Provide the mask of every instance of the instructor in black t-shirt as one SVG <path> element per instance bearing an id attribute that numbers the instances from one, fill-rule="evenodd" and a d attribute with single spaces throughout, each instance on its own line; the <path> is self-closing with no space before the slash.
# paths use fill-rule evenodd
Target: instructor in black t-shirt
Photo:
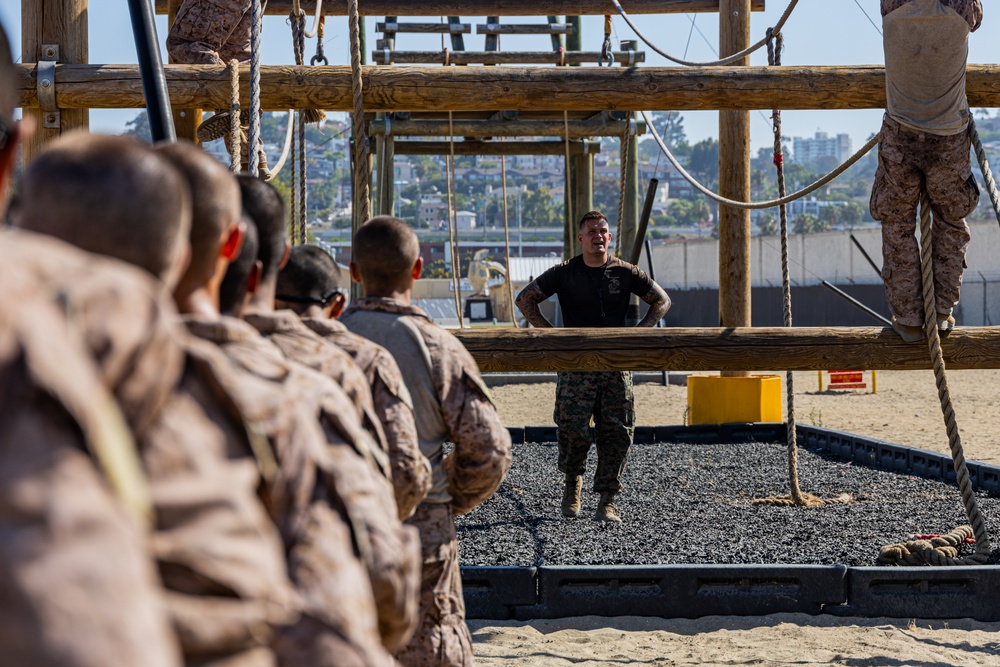
<path id="1" fill-rule="evenodd" d="M 591 443 L 589 428 L 592 417 L 596 426 L 598 461 L 593 490 L 601 495 L 595 518 L 604 521 L 621 522 L 614 505 L 614 497 L 621 489 L 620 478 L 633 437 L 635 414 L 631 371 L 605 372 L 559 372 L 554 419 L 558 427 L 559 470 L 565 474 L 565 488 L 562 505 L 563 516 L 574 517 L 579 513 L 582 480 Z M 516 303 L 528 322 L 536 327 L 553 327 L 537 307 L 552 295 L 557 294 L 565 327 L 624 327 L 631 293 L 649 304 L 649 310 L 637 326 L 652 327 L 663 317 L 671 304 L 667 294 L 640 269 L 609 254 L 612 236 L 605 215 L 594 210 L 584 215 L 579 225 L 578 239 L 582 248 L 582 254 L 546 271 L 518 294 Z"/>

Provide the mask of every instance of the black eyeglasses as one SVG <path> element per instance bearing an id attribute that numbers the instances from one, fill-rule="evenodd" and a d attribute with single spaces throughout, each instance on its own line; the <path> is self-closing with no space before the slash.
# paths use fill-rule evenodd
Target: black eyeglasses
<path id="1" fill-rule="evenodd" d="M 347 295 L 347 289 L 337 287 L 321 296 L 306 296 L 292 295 L 276 294 L 275 299 L 291 303 L 317 305 L 324 306 L 328 305 L 338 294 Z"/>

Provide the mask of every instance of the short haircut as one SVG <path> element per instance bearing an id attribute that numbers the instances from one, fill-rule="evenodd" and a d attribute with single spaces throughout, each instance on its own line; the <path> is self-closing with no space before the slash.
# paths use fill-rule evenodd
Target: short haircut
<path id="1" fill-rule="evenodd" d="M 277 284 L 277 299 L 291 303 L 327 305 L 336 293 L 349 288 L 349 276 L 327 252 L 316 246 L 310 245 L 300 245 L 292 248 L 288 262 L 279 272 Z"/>
<path id="2" fill-rule="evenodd" d="M 172 164 L 186 180 L 192 195 L 192 218 L 190 234 L 191 259 L 185 275 L 185 282 L 198 286 L 206 285 L 214 274 L 222 241 L 222 235 L 231 224 L 239 220 L 241 213 L 241 199 L 239 187 L 234 177 L 223 164 L 192 143 L 183 141 L 174 143 L 157 145 L 156 150 Z"/>
<path id="3" fill-rule="evenodd" d="M 240 188 L 243 210 L 257 229 L 259 242 L 258 259 L 262 262 L 261 280 L 265 281 L 276 277 L 285 252 L 286 242 L 286 207 L 279 193 L 274 187 L 258 178 L 242 173 L 237 178 Z"/>
<path id="4" fill-rule="evenodd" d="M 16 89 L 16 78 L 8 36 L 2 25 L 0 25 L 0 146 L 6 137 L 6 132 L 13 122 L 13 112 L 18 103 Z"/>
<path id="5" fill-rule="evenodd" d="M 410 273 L 419 255 L 419 243 L 415 233 L 407 224 L 398 218 L 387 216 L 377 216 L 362 225 L 355 236 L 352 259 L 368 289 L 380 290 L 400 284 Z"/>
<path id="6" fill-rule="evenodd" d="M 246 227 L 244 239 L 238 256 L 230 262 L 223 280 L 220 286 L 219 301 L 219 308 L 221 313 L 235 315 L 243 304 L 247 292 L 249 277 L 256 261 L 259 249 L 259 240 L 255 225 L 245 215 L 241 218 Z"/>
<path id="7" fill-rule="evenodd" d="M 578 230 L 583 228 L 585 224 L 589 221 L 594 221 L 603 220 L 607 223 L 607 218 L 603 213 L 599 211 L 594 210 L 586 213 L 581 219 L 578 225 Z"/>
<path id="8" fill-rule="evenodd" d="M 95 135 L 75 130 L 52 142 L 47 149 L 40 153 L 24 173 L 20 202 L 14 213 L 14 223 L 21 227 L 54 236 L 88 251 L 117 258 L 142 268 L 162 280 L 168 277 L 187 247 L 190 224 L 190 194 L 185 180 L 166 159 L 134 139 L 122 136 Z"/>

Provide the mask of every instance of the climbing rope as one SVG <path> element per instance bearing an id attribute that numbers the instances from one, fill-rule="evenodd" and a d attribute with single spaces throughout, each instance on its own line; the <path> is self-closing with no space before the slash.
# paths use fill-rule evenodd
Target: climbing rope
<path id="1" fill-rule="evenodd" d="M 642 33 L 622 7 L 619 0 L 610 0 L 617 11 L 640 39 L 654 51 L 668 60 L 677 64 L 685 66 L 720 66 L 727 65 L 740 60 L 755 52 L 767 44 L 769 35 L 746 49 L 737 53 L 715 61 L 705 62 L 694 62 L 675 57 L 660 49 L 647 38 Z M 780 33 L 799 0 L 791 0 L 788 6 L 776 24 L 769 30 L 768 35 Z"/>
<path id="2" fill-rule="evenodd" d="M 298 183 L 299 187 L 298 206 L 298 244 L 305 244 L 307 240 L 306 236 L 307 222 L 307 169 L 306 120 L 304 112 L 300 110 L 297 115 L 298 133 Z M 291 125 L 291 116 L 288 123 Z"/>
<path id="3" fill-rule="evenodd" d="M 454 143 L 453 114 L 450 110 L 448 114 L 449 124 L 449 157 L 447 163 L 448 171 L 446 175 L 447 185 L 447 207 L 450 243 L 452 250 L 452 277 L 455 306 L 460 328 L 465 329 L 463 314 L 461 308 L 460 285 L 460 276 L 461 264 L 458 247 L 458 231 L 456 206 L 454 205 L 453 194 L 455 187 L 455 162 Z"/>
<path id="4" fill-rule="evenodd" d="M 251 20 L 252 24 L 251 37 L 250 90 L 249 134 L 247 151 L 248 159 L 248 172 L 255 177 L 260 175 L 259 168 L 261 148 L 260 134 L 261 124 L 260 80 L 261 68 L 261 35 L 263 13 L 261 0 L 252 0 L 251 7 Z"/>
<path id="5" fill-rule="evenodd" d="M 620 257 L 621 240 L 622 234 L 627 185 L 628 167 L 632 113 L 628 112 L 624 129 L 620 139 L 620 187 L 618 207 L 618 216 L 615 237 L 615 255 Z"/>
<path id="6" fill-rule="evenodd" d="M 368 168 L 369 147 L 364 118 L 363 86 L 361 62 L 359 18 L 358 0 L 348 0 L 352 75 L 352 91 L 354 104 L 352 122 L 355 144 L 354 148 L 355 162 L 355 203 L 359 224 L 363 224 L 370 216 L 370 174 Z"/>
<path id="7" fill-rule="evenodd" d="M 920 200 L 920 251 L 925 335 L 930 354 L 957 481 L 965 511 L 971 526 L 961 526 L 948 535 L 930 541 L 916 540 L 884 547 L 879 556 L 881 561 L 902 564 L 959 565 L 985 564 L 992 550 L 984 519 L 978 506 L 965 460 L 964 451 L 949 390 L 938 328 L 933 269 L 932 214 L 929 195 L 924 190 Z M 973 555 L 959 557 L 955 548 L 971 534 L 976 538 L 976 549 Z"/>
<path id="8" fill-rule="evenodd" d="M 812 184 L 789 195 L 773 200 L 761 202 L 740 202 L 723 197 L 715 193 L 700 183 L 687 171 L 683 167 L 667 147 L 646 112 L 641 113 L 650 131 L 661 150 L 681 176 L 700 192 L 716 202 L 733 208 L 745 210 L 754 210 L 778 207 L 801 198 L 817 190 L 836 178 L 856 163 L 878 144 L 880 134 L 875 134 L 862 148 L 841 165 L 828 174 Z"/>
<path id="9" fill-rule="evenodd" d="M 239 173 L 241 168 L 242 131 L 240 121 L 239 74 L 239 61 L 235 58 L 230 60 L 227 67 L 229 72 L 231 89 L 230 110 L 230 145 L 231 155 L 230 172 Z"/>
<path id="10" fill-rule="evenodd" d="M 517 317 L 512 285 L 512 268 L 509 229 L 507 193 L 506 156 L 501 154 L 501 167 L 502 189 L 503 202 L 502 207 L 504 230 L 505 249 L 507 261 L 507 267 L 506 284 L 509 306 L 512 320 L 515 328 L 520 328 Z"/>
<path id="11" fill-rule="evenodd" d="M 322 26 L 324 18 L 322 14 L 322 0 L 316 0 L 316 6 L 313 21 L 312 29 L 303 31 L 304 36 L 310 39 L 317 35 L 317 31 L 320 35 L 320 40 L 322 40 Z M 300 0 L 293 0 L 293 8 L 292 13 L 296 15 L 302 14 L 304 17 L 304 11 L 300 6 Z"/>
<path id="12" fill-rule="evenodd" d="M 996 181 L 991 171 L 985 151 L 977 130 L 974 120 L 970 118 L 970 130 L 974 149 L 981 171 L 986 189 L 999 224 L 1000 222 L 1000 195 Z"/>

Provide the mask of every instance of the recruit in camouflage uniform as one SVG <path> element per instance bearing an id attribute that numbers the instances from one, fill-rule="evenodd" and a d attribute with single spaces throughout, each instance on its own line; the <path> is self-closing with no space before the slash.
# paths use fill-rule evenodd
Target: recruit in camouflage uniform
<path id="1" fill-rule="evenodd" d="M 601 444 L 593 486 L 594 492 L 617 494 L 622 489 L 620 480 L 633 438 L 635 417 L 632 373 L 628 371 L 609 371 L 605 372 L 559 372 L 553 420 L 559 425 L 558 452 L 558 469 L 568 476 L 582 476 L 586 469 L 587 458 L 592 442 L 590 423 L 593 415 L 597 441 Z"/>
<path id="2" fill-rule="evenodd" d="M 151 546 L 166 593 L 166 605 L 187 665 L 208 665 L 243 659 L 249 665 L 274 665 L 270 643 L 277 629 L 292 617 L 292 592 L 285 571 L 281 542 L 255 493 L 261 478 L 242 422 L 232 416 L 227 397 L 216 394 L 215 367 L 228 363 L 217 352 L 177 336 L 172 306 L 162 301 L 161 288 L 143 271 L 115 262 L 116 272 L 94 272 L 90 267 L 101 260 L 74 252 L 52 239 L 30 238 L 38 252 L 20 252 L 22 269 L 54 289 L 72 326 L 81 332 L 106 386 L 110 388 L 137 442 L 156 518 Z M 11 237 L 1 245 L 12 248 Z"/>
<path id="3" fill-rule="evenodd" d="M 251 58 L 251 0 L 184 0 L 169 31 L 166 46 L 171 60 L 176 63 L 188 64 L 225 65 L 233 58 L 245 64 Z M 266 0 L 261 5 L 266 7 Z"/>
<path id="4" fill-rule="evenodd" d="M 921 189 L 926 189 L 933 209 L 933 265 L 938 326 L 945 332 L 953 325 L 952 310 L 959 299 L 966 253 L 971 236 L 965 218 L 978 205 L 979 193 L 970 165 L 969 107 L 964 93 L 969 31 L 978 29 L 982 19 L 981 0 L 882 0 L 887 76 L 887 112 L 881 130 L 878 165 L 870 202 L 871 215 L 882 223 L 885 294 L 899 331 L 905 340 L 919 340 L 924 319 L 919 249 L 914 235 Z"/>
<path id="5" fill-rule="evenodd" d="M 288 358 L 315 370 L 333 379 L 349 396 L 365 428 L 376 441 L 384 452 L 388 451 L 385 434 L 376 415 L 370 387 L 364 373 L 347 353 L 322 338 L 309 329 L 294 312 L 288 310 L 272 311 L 249 310 L 241 316 L 285 353 Z"/>
<path id="6" fill-rule="evenodd" d="M 382 426 L 387 442 L 394 489 L 400 520 L 409 519 L 431 488 L 431 467 L 425 456 L 420 452 L 412 401 L 398 366 L 390 353 L 382 347 L 349 331 L 342 323 L 334 319 L 303 318 L 303 323 L 316 333 L 345 351 L 365 373 L 370 385 L 376 414 Z"/>
<path id="7" fill-rule="evenodd" d="M 184 319 L 191 334 L 218 344 L 234 364 L 233 372 L 224 380 L 249 423 L 267 436 L 276 457 L 277 468 L 268 505 L 282 533 L 289 556 L 289 574 L 299 589 L 301 620 L 283 633 L 276 645 L 281 665 L 390 666 L 394 663 L 380 638 L 377 610 L 366 566 L 372 566 L 370 553 L 357 554 L 353 546 L 377 543 L 392 532 L 378 525 L 373 536 L 367 526 L 378 519 L 357 510 L 367 502 L 341 494 L 343 471 L 332 468 L 326 449 L 332 445 L 348 457 L 364 446 L 348 424 L 352 411 L 348 398 L 330 379 L 286 360 L 282 352 L 248 323 L 229 317 L 206 319 L 190 315 Z M 398 578 L 410 591 L 409 626 L 416 621 L 417 554 L 416 535 L 406 536 L 403 542 L 394 545 L 400 556 L 397 564 L 382 562 L 381 567 L 401 568 Z M 355 456 L 363 464 L 358 470 L 375 485 L 376 494 L 386 486 L 365 469 L 363 458 Z M 397 630 L 396 645 L 408 636 L 410 628 Z M 391 524 L 392 516 L 381 518 L 380 523 Z"/>
<path id="8" fill-rule="evenodd" d="M 422 309 L 388 298 L 364 298 L 354 302 L 341 319 L 350 330 L 381 345 L 393 354 L 411 394 L 422 451 L 432 465 L 432 485 L 430 493 L 407 523 L 420 529 L 423 560 L 419 625 L 410 643 L 395 656 L 404 666 L 467 666 L 472 664 L 471 636 L 464 620 L 465 612 L 453 515 L 466 514 L 491 496 L 502 482 L 511 461 L 511 436 L 502 424 L 472 357 L 452 334 L 434 324 Z M 454 442 L 454 450 L 444 457 L 444 441 Z"/>
<path id="9" fill-rule="evenodd" d="M 175 667 L 181 664 L 180 651 L 164 610 L 163 597 L 148 546 L 149 498 L 131 434 L 81 339 L 67 321 L 59 295 L 32 272 L 33 256 L 56 246 L 50 239 L 36 244 L 28 235 L 3 233 L 0 248 L 0 384 L 4 389 L 4 400 L 0 404 L 0 601 L 0 656 L 10 665 L 93 667 L 121 664 Z M 103 274 L 105 282 L 124 284 L 133 275 L 120 273 L 111 264 L 98 259 L 85 273 Z M 78 252 L 63 246 L 59 254 L 68 257 Z M 129 285 L 135 300 L 147 296 Z M 81 253 L 78 262 L 89 263 Z"/>

